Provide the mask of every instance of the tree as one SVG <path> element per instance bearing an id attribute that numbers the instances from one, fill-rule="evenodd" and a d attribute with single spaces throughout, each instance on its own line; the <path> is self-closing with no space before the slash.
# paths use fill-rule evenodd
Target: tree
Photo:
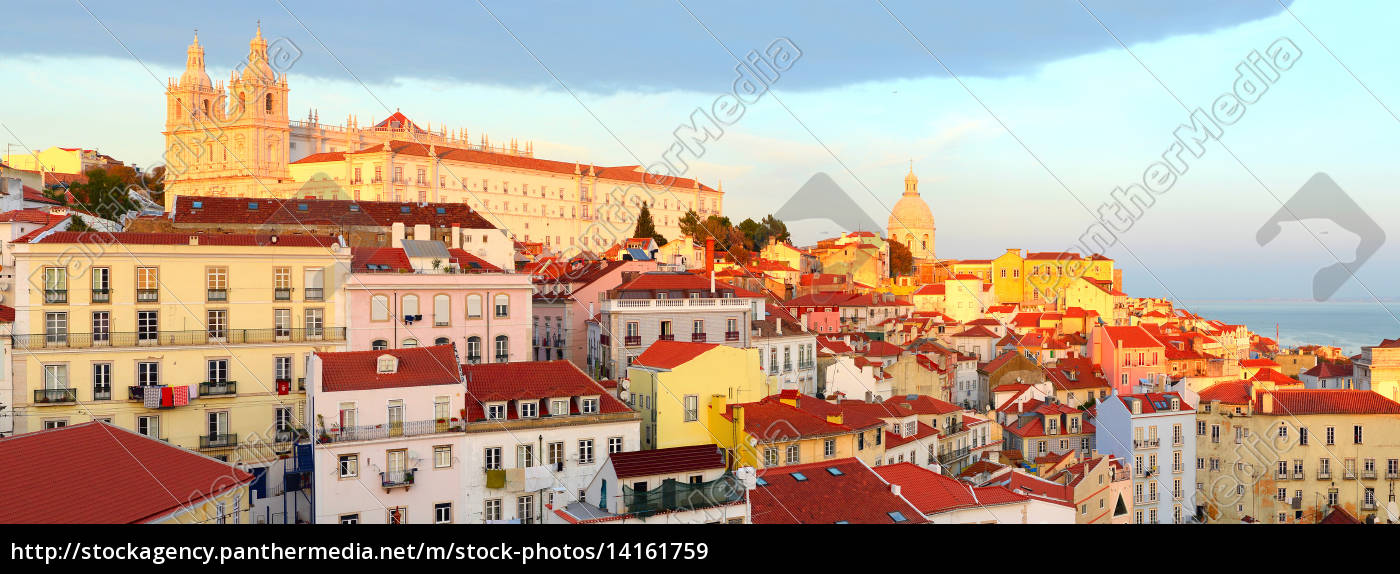
<path id="1" fill-rule="evenodd" d="M 745 240 L 745 246 L 751 250 L 761 249 L 766 242 L 767 228 L 750 218 L 743 221 L 739 224 L 738 229 L 743 233 Z"/>
<path id="2" fill-rule="evenodd" d="M 664 246 L 667 241 L 665 237 L 658 233 L 655 228 L 654 221 L 650 213 L 648 206 L 644 203 L 641 208 L 636 220 L 637 222 L 633 237 L 638 238 L 651 238 L 656 241 L 658 246 Z"/>
<path id="3" fill-rule="evenodd" d="M 767 237 L 774 238 L 781 243 L 786 243 L 791 241 L 791 237 L 789 232 L 785 223 L 770 214 L 761 221 L 766 229 Z"/>
<path id="4" fill-rule="evenodd" d="M 138 185 L 139 177 L 134 169 L 127 166 L 118 165 L 91 169 L 86 172 L 87 182 L 71 184 L 67 190 L 72 196 L 74 206 L 108 220 L 119 221 L 122 215 L 136 208 L 135 202 L 128 197 L 128 188 Z M 63 196 L 60 190 L 58 196 Z"/>
<path id="5" fill-rule="evenodd" d="M 913 259 L 912 254 L 908 247 L 896 240 L 892 238 L 887 240 L 889 246 L 890 260 L 890 277 L 906 276 L 912 274 L 913 268 Z"/>

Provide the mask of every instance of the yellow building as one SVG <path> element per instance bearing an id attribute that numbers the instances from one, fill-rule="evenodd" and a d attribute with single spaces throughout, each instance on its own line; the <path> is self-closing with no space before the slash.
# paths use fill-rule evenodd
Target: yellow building
<path id="1" fill-rule="evenodd" d="M 1123 293 L 1113 290 L 1112 285 L 1102 281 L 1087 277 L 1069 278 L 1064 281 L 1063 298 L 1060 308 L 1065 309 L 1073 307 L 1095 312 L 1098 316 L 1111 323 L 1115 315 L 1115 308 L 1125 297 Z"/>
<path id="2" fill-rule="evenodd" d="M 102 167 L 115 162 L 112 158 L 99 153 L 95 150 L 78 148 L 63 148 L 54 146 L 44 150 L 25 153 L 11 153 L 0 155 L 0 162 L 16 169 L 29 171 L 68 174 L 83 174 L 89 169 Z"/>
<path id="3" fill-rule="evenodd" d="M 631 405 L 642 414 L 642 449 L 666 448 L 699 444 L 733 443 L 718 435 L 721 430 L 710 428 L 713 419 L 705 411 L 710 407 L 712 397 L 722 397 L 731 402 L 757 401 L 774 392 L 770 385 L 775 381 L 765 377 L 759 367 L 759 350 L 755 348 L 737 348 L 718 344 L 669 341 L 662 340 L 654 343 L 633 360 L 628 370 L 628 391 Z"/>
<path id="4" fill-rule="evenodd" d="M 1197 505 L 1207 522 L 1233 524 L 1244 522 L 1275 523 L 1316 523 L 1337 507 L 1356 517 L 1381 523 L 1400 521 L 1397 510 L 1379 499 L 1389 497 L 1391 484 L 1400 477 L 1400 404 L 1369 390 L 1319 389 L 1264 390 L 1250 381 L 1228 381 L 1201 390 L 1197 419 Z"/>
<path id="5" fill-rule="evenodd" d="M 60 232 L 13 246 L 16 265 L 13 371 L 16 433 L 99 420 L 223 460 L 261 466 L 288 450 L 305 421 L 304 366 L 310 352 L 344 350 L 346 329 L 340 285 L 351 254 L 332 237 Z"/>
<path id="6" fill-rule="evenodd" d="M 885 423 L 881 419 L 845 412 L 841 408 L 820 399 L 793 391 L 786 391 L 755 402 L 736 404 L 728 403 L 723 396 L 712 396 L 709 416 L 719 444 L 733 452 L 737 465 L 768 468 L 855 457 L 872 466 L 879 466 L 885 453 Z"/>

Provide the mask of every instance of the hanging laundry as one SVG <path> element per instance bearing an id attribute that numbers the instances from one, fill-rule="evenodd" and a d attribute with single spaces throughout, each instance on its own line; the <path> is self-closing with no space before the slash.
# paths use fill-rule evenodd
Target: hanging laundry
<path id="1" fill-rule="evenodd" d="M 144 397 L 144 406 L 147 408 L 159 408 L 161 399 L 161 387 L 157 386 L 143 386 Z"/>
<path id="2" fill-rule="evenodd" d="M 179 386 L 173 388 L 173 406 L 187 406 L 189 403 L 189 396 L 190 386 Z"/>
<path id="3" fill-rule="evenodd" d="M 191 401 L 199 397 L 199 385 L 190 385 L 188 388 L 188 396 Z"/>
<path id="4" fill-rule="evenodd" d="M 162 387 L 161 392 L 160 407 L 174 407 L 174 389 L 171 387 Z"/>

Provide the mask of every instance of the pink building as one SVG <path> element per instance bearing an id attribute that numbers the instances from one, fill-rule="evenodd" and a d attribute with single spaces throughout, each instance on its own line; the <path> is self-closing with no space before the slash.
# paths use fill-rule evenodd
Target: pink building
<path id="1" fill-rule="evenodd" d="M 603 260 L 552 264 L 549 268 L 536 270 L 534 281 L 536 292 L 532 306 L 534 335 L 533 360 L 569 360 L 581 369 L 588 369 L 587 321 L 600 312 L 600 295 L 622 284 L 624 272 L 639 273 L 656 270 L 656 261 L 635 261 Z"/>
<path id="2" fill-rule="evenodd" d="M 841 316 L 840 307 L 835 303 L 846 298 L 845 293 L 818 293 L 799 296 L 780 305 L 791 314 L 799 318 L 809 331 L 821 334 L 837 333 L 841 331 Z"/>
<path id="3" fill-rule="evenodd" d="M 465 363 L 524 361 L 531 359 L 532 286 L 528 275 L 504 271 L 460 249 L 449 249 L 440 242 L 406 240 L 398 248 L 353 248 L 352 273 L 346 278 L 350 350 L 395 349 L 451 344 Z"/>
<path id="4" fill-rule="evenodd" d="M 1168 363 L 1165 358 L 1165 345 L 1140 326 L 1108 326 L 1099 324 L 1095 326 L 1091 334 L 1089 343 L 1092 362 L 1100 367 L 1109 383 L 1121 395 L 1137 393 L 1135 386 L 1142 381 L 1155 386 L 1165 378 L 1168 368 Z"/>

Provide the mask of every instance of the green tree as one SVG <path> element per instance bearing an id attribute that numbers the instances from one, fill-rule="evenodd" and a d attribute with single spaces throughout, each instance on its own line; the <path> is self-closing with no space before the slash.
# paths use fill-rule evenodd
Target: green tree
<path id="1" fill-rule="evenodd" d="M 791 242 L 791 237 L 789 232 L 785 223 L 770 214 L 763 218 L 762 223 L 766 230 L 767 237 L 772 238 L 776 238 L 778 242 L 783 243 Z"/>
<path id="2" fill-rule="evenodd" d="M 94 168 L 86 172 L 87 182 L 71 184 L 68 189 L 73 198 L 72 205 L 105 219 L 116 221 L 124 214 L 136 208 L 135 203 L 128 197 L 128 188 L 138 185 L 139 176 L 133 168 L 126 166 L 109 166 L 105 168 Z M 59 197 L 63 197 L 62 189 L 56 190 Z"/>
<path id="3" fill-rule="evenodd" d="M 660 246 L 664 246 L 667 242 L 666 238 L 657 232 L 652 216 L 647 205 L 643 204 L 637 218 L 636 227 L 633 236 L 635 238 L 652 238 Z"/>
<path id="4" fill-rule="evenodd" d="M 912 254 L 908 247 L 896 240 L 892 238 L 887 240 L 889 245 L 890 261 L 890 277 L 906 276 L 912 274 L 913 268 L 913 259 Z"/>
<path id="5" fill-rule="evenodd" d="M 766 242 L 767 231 L 766 227 L 750 218 L 743 221 L 739 224 L 738 228 L 742 233 L 745 239 L 745 246 L 750 250 L 761 249 Z"/>

